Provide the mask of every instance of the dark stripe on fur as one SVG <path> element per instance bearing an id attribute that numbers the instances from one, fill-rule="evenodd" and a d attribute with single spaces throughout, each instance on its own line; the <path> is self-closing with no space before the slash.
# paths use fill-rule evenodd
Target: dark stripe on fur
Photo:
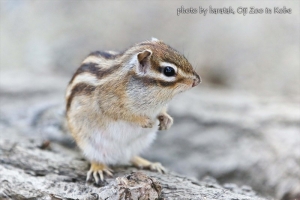
<path id="1" fill-rule="evenodd" d="M 70 84 L 72 83 L 74 79 L 77 75 L 85 72 L 89 72 L 93 74 L 98 71 L 98 68 L 96 66 L 98 65 L 95 63 L 88 63 L 86 64 L 82 64 L 77 70 L 73 76 L 69 83 Z"/>
<path id="2" fill-rule="evenodd" d="M 106 59 L 114 59 L 122 55 L 122 53 L 118 54 L 113 54 L 103 51 L 94 51 L 96 52 L 92 52 L 92 53 L 88 55 L 91 56 L 104 57 Z"/>
<path id="3" fill-rule="evenodd" d="M 133 75 L 132 78 L 135 81 L 137 81 L 141 82 L 147 86 L 152 85 L 154 85 L 162 87 L 171 87 L 175 86 L 178 82 L 182 81 L 183 79 L 176 80 L 173 82 L 169 82 L 148 77 L 140 77 L 136 75 Z"/>
<path id="4" fill-rule="evenodd" d="M 71 79 L 69 84 L 71 84 L 76 76 L 82 73 L 86 73 L 85 72 L 95 75 L 98 79 L 100 79 L 106 76 L 111 74 L 116 70 L 122 66 L 120 65 L 116 65 L 111 67 L 111 68 L 103 70 L 100 66 L 99 68 L 98 64 L 94 63 L 86 63 L 81 65 Z"/>
<path id="5" fill-rule="evenodd" d="M 78 95 L 90 95 L 95 91 L 96 87 L 91 85 L 89 85 L 85 83 L 79 83 L 77 84 L 73 87 L 70 95 L 67 100 L 67 104 L 66 107 L 67 111 L 68 111 L 71 105 L 73 98 Z"/>

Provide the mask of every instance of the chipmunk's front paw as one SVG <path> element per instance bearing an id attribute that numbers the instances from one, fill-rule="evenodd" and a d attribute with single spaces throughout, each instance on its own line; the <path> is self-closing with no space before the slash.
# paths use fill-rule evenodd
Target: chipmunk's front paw
<path id="1" fill-rule="evenodd" d="M 92 162 L 91 165 L 90 169 L 87 173 L 87 177 L 86 181 L 89 181 L 91 178 L 92 176 L 94 179 L 96 184 L 99 184 L 101 180 L 102 182 L 104 179 L 104 173 L 105 173 L 110 176 L 113 176 L 113 170 L 109 168 L 104 164 Z M 100 176 L 100 180 L 99 178 Z"/>
<path id="2" fill-rule="evenodd" d="M 165 114 L 162 114 L 158 116 L 158 120 L 160 121 L 159 128 L 159 130 L 166 130 L 170 128 L 172 126 L 173 122 L 173 118 L 169 115 L 167 113 L 163 113 Z"/>

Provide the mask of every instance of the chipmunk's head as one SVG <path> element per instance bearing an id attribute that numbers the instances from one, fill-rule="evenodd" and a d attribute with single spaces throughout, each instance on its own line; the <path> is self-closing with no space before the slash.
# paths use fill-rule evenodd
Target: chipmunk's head
<path id="1" fill-rule="evenodd" d="M 132 47 L 132 57 L 130 62 L 134 72 L 133 78 L 140 81 L 143 86 L 150 87 L 157 90 L 159 97 L 169 99 L 175 95 L 196 86 L 200 83 L 200 78 L 186 58 L 177 51 L 164 43 L 154 38 L 151 41 L 143 42 Z"/>

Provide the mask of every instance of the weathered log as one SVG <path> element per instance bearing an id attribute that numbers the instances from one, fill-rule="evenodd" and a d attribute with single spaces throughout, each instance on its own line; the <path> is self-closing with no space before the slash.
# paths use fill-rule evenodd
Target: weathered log
<path id="1" fill-rule="evenodd" d="M 239 188 L 233 185 L 227 185 L 226 188 L 220 185 L 213 178 L 207 178 L 201 181 L 194 180 L 172 172 L 161 174 L 128 166 L 117 166 L 113 168 L 115 172 L 113 177 L 109 177 L 100 185 L 96 185 L 92 183 L 86 183 L 85 178 L 88 167 L 88 162 L 84 160 L 79 151 L 75 149 L 70 149 L 54 142 L 45 141 L 38 137 L 32 138 L 3 127 L 1 131 L 5 131 L 0 140 L 0 199 L 73 199 L 175 199 L 218 199 L 227 200 L 236 199 L 262 200 L 263 198 L 257 197 L 253 191 L 248 187 Z"/>

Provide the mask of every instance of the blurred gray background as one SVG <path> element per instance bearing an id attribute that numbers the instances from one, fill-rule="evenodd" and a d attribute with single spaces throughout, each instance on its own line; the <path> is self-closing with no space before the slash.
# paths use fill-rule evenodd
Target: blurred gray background
<path id="1" fill-rule="evenodd" d="M 63 105 L 66 86 L 72 75 L 86 55 L 95 50 L 114 50 L 121 51 L 136 43 L 156 37 L 183 53 L 193 65 L 204 81 L 196 88 L 178 97 L 171 103 L 170 110 L 175 119 L 175 125 L 169 132 L 162 133 L 146 157 L 160 161 L 169 168 L 178 172 L 201 179 L 207 175 L 215 176 L 221 183 L 232 182 L 240 185 L 249 184 L 260 193 L 281 199 L 288 199 L 300 196 L 300 124 L 300 32 L 299 1 L 102 1 L 90 0 L 86 1 L 56 0 L 0 0 L 0 104 L 1 112 L 0 121 L 9 121 L 23 130 L 29 116 L 37 110 L 49 105 Z M 221 8 L 231 6 L 235 11 L 239 7 L 271 8 L 284 6 L 292 9 L 292 14 L 250 14 L 244 15 L 209 14 L 205 16 L 198 14 L 182 14 L 177 17 L 177 10 L 180 6 L 199 8 L 199 6 Z"/>
<path id="2" fill-rule="evenodd" d="M 1 79 L 9 79 L 10 84 L 18 84 L 20 80 L 15 80 L 14 74 L 21 77 L 24 73 L 36 74 L 34 79 L 43 78 L 51 74 L 70 77 L 84 57 L 90 52 L 96 50 L 123 50 L 133 44 L 155 37 L 164 41 L 185 54 L 190 61 L 201 75 L 204 84 L 216 84 L 231 89 L 235 89 L 252 92 L 261 95 L 299 95 L 299 87 L 300 83 L 299 74 L 299 1 L 263 1 L 259 2 L 247 1 L 153 1 L 149 2 L 141 1 L 61 1 L 57 0 L 29 1 L 1 1 L 1 58 L 0 63 L 2 75 Z M 202 6 L 208 8 L 210 5 L 217 8 L 232 6 L 236 10 L 239 6 L 246 7 L 266 8 L 283 7 L 292 8 L 292 14 L 249 14 L 245 16 L 240 14 L 230 15 L 220 14 L 216 15 L 184 14 L 177 16 L 177 8 L 184 6 L 185 8 Z M 1 84 L 1 89 L 6 91 L 9 86 Z"/>

